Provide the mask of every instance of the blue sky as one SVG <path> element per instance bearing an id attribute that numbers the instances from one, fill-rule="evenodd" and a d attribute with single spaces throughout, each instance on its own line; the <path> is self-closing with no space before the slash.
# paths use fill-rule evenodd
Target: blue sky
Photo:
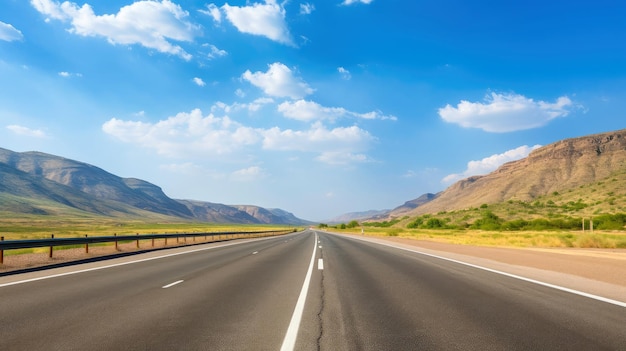
<path id="1" fill-rule="evenodd" d="M 426 192 L 438 192 L 465 176 L 490 173 L 503 163 L 525 157 L 533 148 L 567 138 L 626 128 L 626 4 L 622 1 L 523 1 L 406 0 L 242 1 L 217 2 L 181 0 L 177 1 L 89 0 L 85 2 L 42 0 L 3 0 L 0 4 L 0 147 L 18 151 L 41 151 L 93 164 L 119 176 L 140 178 L 161 186 L 169 197 L 232 204 L 248 204 L 285 209 L 304 219 L 323 220 L 348 212 L 393 208 Z"/>

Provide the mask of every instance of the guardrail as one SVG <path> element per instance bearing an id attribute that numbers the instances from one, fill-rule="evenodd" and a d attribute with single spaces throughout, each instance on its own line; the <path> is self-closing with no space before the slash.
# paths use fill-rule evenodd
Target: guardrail
<path id="1" fill-rule="evenodd" d="M 117 251 L 119 242 L 123 242 L 136 241 L 136 247 L 140 248 L 140 241 L 151 240 L 154 248 L 154 239 L 165 239 L 165 246 L 167 246 L 168 239 L 175 239 L 178 245 L 181 237 L 186 244 L 186 238 L 191 238 L 204 237 L 205 241 L 210 237 L 213 241 L 218 240 L 231 240 L 243 236 L 252 238 L 257 237 L 279 235 L 297 232 L 297 228 L 287 230 L 258 231 L 248 232 L 217 232 L 189 233 L 126 235 L 101 236 L 87 237 L 67 237 L 55 238 L 53 234 L 50 239 L 12 240 L 4 240 L 4 237 L 0 237 L 0 264 L 4 264 L 4 251 L 9 250 L 49 247 L 49 257 L 53 258 L 53 248 L 59 246 L 69 246 L 84 245 L 87 254 L 89 249 L 89 244 L 114 242 L 116 251 Z"/>

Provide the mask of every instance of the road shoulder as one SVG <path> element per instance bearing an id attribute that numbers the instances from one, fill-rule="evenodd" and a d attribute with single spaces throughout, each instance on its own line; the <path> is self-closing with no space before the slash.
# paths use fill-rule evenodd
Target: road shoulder
<path id="1" fill-rule="evenodd" d="M 400 247 L 464 262 L 499 271 L 600 296 L 619 301 L 626 302 L 626 250 L 622 249 L 549 249 L 484 247 L 460 245 L 396 237 L 372 237 L 353 235 L 357 238 L 366 238 L 371 241 Z"/>

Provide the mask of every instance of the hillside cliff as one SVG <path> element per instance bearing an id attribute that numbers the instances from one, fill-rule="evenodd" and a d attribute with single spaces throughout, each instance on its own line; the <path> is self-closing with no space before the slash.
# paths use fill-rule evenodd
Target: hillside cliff
<path id="1" fill-rule="evenodd" d="M 603 179 L 618 171 L 626 169 L 626 129 L 564 140 L 536 149 L 523 159 L 507 163 L 488 175 L 470 177 L 454 184 L 441 193 L 438 197 L 405 214 L 416 215 L 461 209 L 511 200 L 529 201 L 539 196 L 555 192 L 559 192 Z"/>

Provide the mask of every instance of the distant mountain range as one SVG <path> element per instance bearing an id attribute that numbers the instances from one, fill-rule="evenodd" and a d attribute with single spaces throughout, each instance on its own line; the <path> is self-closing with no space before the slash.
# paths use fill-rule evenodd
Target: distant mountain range
<path id="1" fill-rule="evenodd" d="M 170 199 L 158 186 L 142 180 L 133 178 L 122 178 L 89 164 L 39 152 L 26 152 L 20 153 L 0 148 L 0 212 L 49 215 L 62 214 L 84 215 L 88 214 L 115 217 L 149 218 L 153 219 L 170 218 L 221 223 L 308 225 L 313 224 L 281 209 L 270 209 L 249 205 L 228 205 L 199 201 Z M 559 141 L 534 150 L 526 158 L 505 164 L 490 174 L 465 178 L 437 194 L 428 193 L 407 202 L 391 210 L 377 210 L 349 213 L 324 221 L 329 224 L 356 221 L 382 221 L 396 218 L 463 209 L 512 200 L 529 201 L 543 195 L 570 190 L 590 183 L 597 182 L 617 172 L 626 172 L 626 129 Z"/>
<path id="2" fill-rule="evenodd" d="M 311 222 L 298 218 L 286 211 L 278 209 L 270 209 L 249 205 L 226 205 L 207 202 L 170 199 L 158 186 L 137 178 L 122 178 L 89 164 L 39 152 L 24 152 L 20 153 L 0 148 L 0 211 L 17 213 L 50 215 L 71 214 L 91 214 L 114 217 L 160 218 L 170 217 L 182 219 L 221 223 L 307 225 Z"/>
<path id="3" fill-rule="evenodd" d="M 459 181 L 438 194 L 425 194 L 416 199 L 408 201 L 392 210 L 374 211 L 350 213 L 330 219 L 328 223 L 345 223 L 352 220 L 365 221 L 382 221 L 407 216 L 412 217 L 420 215 L 478 207 L 484 204 L 492 204 L 513 200 L 530 201 L 540 196 L 570 190 L 588 184 L 600 181 L 618 172 L 626 172 L 626 129 L 563 140 L 544 146 L 533 151 L 525 158 L 505 164 L 490 174 L 470 177 Z"/>

